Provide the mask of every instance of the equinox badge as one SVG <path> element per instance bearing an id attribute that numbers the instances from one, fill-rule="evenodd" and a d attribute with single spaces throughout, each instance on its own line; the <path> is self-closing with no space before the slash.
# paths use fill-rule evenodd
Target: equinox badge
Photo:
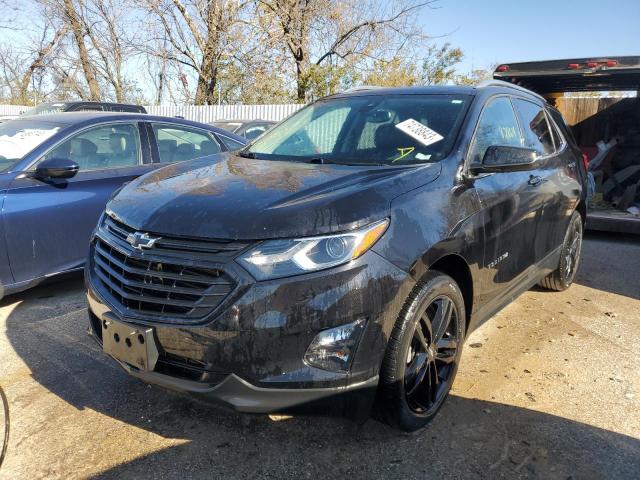
<path id="1" fill-rule="evenodd" d="M 136 232 L 128 235 L 126 239 L 127 242 L 132 245 L 135 249 L 140 250 L 152 248 L 156 242 L 160 239 L 159 237 L 155 238 L 149 236 L 147 233 Z"/>

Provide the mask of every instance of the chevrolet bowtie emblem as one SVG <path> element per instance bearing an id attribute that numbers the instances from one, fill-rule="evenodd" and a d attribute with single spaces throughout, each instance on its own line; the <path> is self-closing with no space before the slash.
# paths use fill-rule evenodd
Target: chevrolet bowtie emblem
<path id="1" fill-rule="evenodd" d="M 126 241 L 136 249 L 140 250 L 152 248 L 156 242 L 161 238 L 157 237 L 151 237 L 146 233 L 139 232 L 135 232 L 128 235 Z"/>

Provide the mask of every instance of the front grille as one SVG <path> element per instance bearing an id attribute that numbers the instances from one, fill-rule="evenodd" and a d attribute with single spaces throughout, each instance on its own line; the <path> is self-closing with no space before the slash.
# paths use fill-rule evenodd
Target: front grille
<path id="1" fill-rule="evenodd" d="M 222 261 L 247 246 L 236 242 L 206 242 L 162 237 L 151 249 L 138 253 L 126 241 L 126 236 L 135 231 L 109 218 L 100 227 L 94 244 L 93 267 L 94 276 L 114 300 L 114 306 L 125 314 L 133 314 L 157 321 L 167 321 L 184 320 L 192 323 L 204 317 L 224 301 L 236 286 L 234 279 L 221 268 L 206 267 L 203 257 L 210 261 L 218 260 Z"/>
<path id="2" fill-rule="evenodd" d="M 187 256 L 192 259 L 197 259 L 218 261 L 230 258 L 236 255 L 238 251 L 242 250 L 250 244 L 237 241 L 227 240 L 221 240 L 207 241 L 166 237 L 159 235 L 159 239 L 154 245 L 154 251 L 160 252 L 166 256 L 174 256 L 178 258 L 183 258 Z M 136 230 L 116 220 L 111 217 L 107 216 L 104 221 L 103 227 L 108 233 L 125 242 L 129 235 L 136 232 Z"/>

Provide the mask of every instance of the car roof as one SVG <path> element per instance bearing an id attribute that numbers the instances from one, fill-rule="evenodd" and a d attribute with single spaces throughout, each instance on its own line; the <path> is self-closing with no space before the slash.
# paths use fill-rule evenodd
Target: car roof
<path id="1" fill-rule="evenodd" d="M 520 94 L 530 95 L 534 97 L 540 97 L 536 93 L 521 87 L 505 82 L 496 80 L 492 80 L 473 86 L 445 85 L 441 86 L 418 86 L 396 87 L 359 87 L 326 97 L 324 98 L 335 98 L 357 96 L 373 96 L 400 95 L 461 95 L 474 96 L 483 91 L 491 91 L 513 93 L 516 89 Z"/>
<path id="2" fill-rule="evenodd" d="M 127 103 L 113 102 L 104 101 L 82 100 L 62 100 L 60 101 L 50 101 L 41 103 L 40 105 L 74 105 L 78 104 L 87 105 L 85 104 L 94 105 L 104 105 L 123 106 L 143 108 L 141 105 Z"/>
<path id="3" fill-rule="evenodd" d="M 366 86 L 353 88 L 324 98 L 355 96 L 402 95 L 425 95 L 430 94 L 434 95 L 438 94 L 447 95 L 459 94 L 464 95 L 474 95 L 474 87 L 464 86 L 448 86 L 417 86 L 395 87 L 388 87 Z"/>
<path id="4" fill-rule="evenodd" d="M 105 112 L 84 111 L 80 112 L 67 112 L 20 117 L 15 120 L 48 122 L 66 125 L 68 126 L 82 124 L 89 125 L 103 121 L 118 121 L 122 120 L 143 121 L 165 123 L 170 123 L 207 129 L 241 142 L 246 143 L 245 138 L 211 125 L 174 117 L 157 116 L 136 112 Z"/>

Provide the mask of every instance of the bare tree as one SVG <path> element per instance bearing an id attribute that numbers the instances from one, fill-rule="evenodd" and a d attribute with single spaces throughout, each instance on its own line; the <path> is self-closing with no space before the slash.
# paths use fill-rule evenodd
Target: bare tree
<path id="1" fill-rule="evenodd" d="M 94 66 L 91 60 L 87 46 L 85 42 L 86 25 L 82 20 L 78 12 L 77 7 L 73 0 L 58 0 L 62 3 L 59 5 L 63 20 L 72 33 L 79 56 L 79 61 L 83 71 L 89 90 L 89 98 L 92 100 L 100 100 L 102 96 L 101 90 L 98 82 L 96 78 Z"/>
<path id="2" fill-rule="evenodd" d="M 197 104 L 213 104 L 216 100 L 216 90 L 221 70 L 225 68 L 226 64 L 232 61 L 237 51 L 241 50 L 244 37 L 242 33 L 247 24 L 243 20 L 243 15 L 249 4 L 239 0 L 146 0 L 145 4 L 148 10 L 156 19 L 159 29 L 156 39 L 166 41 L 166 49 L 149 53 L 159 55 L 172 62 L 182 65 L 195 74 L 196 80 L 196 89 L 194 101 Z"/>
<path id="3" fill-rule="evenodd" d="M 57 54 L 60 43 L 66 32 L 65 27 L 55 23 L 49 16 L 44 16 L 41 23 L 37 19 L 33 20 L 29 30 L 23 30 L 19 23 L 13 26 L 17 32 L 23 32 L 19 47 L 15 42 L 7 42 L 0 50 L 0 66 L 3 89 L 8 92 L 7 101 L 18 104 L 29 104 L 38 96 L 38 89 L 35 83 L 41 84 L 47 73 L 47 67 Z"/>
<path id="4" fill-rule="evenodd" d="M 430 0 L 397 0 L 393 2 L 383 2 L 372 0 L 257 0 L 260 22 L 264 33 L 275 48 L 281 48 L 287 52 L 294 65 L 297 101 L 307 101 L 309 86 L 313 80 L 314 72 L 323 72 L 323 65 L 337 66 L 342 63 L 393 57 L 413 39 L 423 35 L 416 27 L 413 19 L 416 12 L 434 2 Z"/>
<path id="5" fill-rule="evenodd" d="M 93 60 L 95 71 L 112 87 L 116 102 L 125 102 L 127 85 L 124 73 L 125 60 L 134 53 L 131 43 L 127 38 L 127 33 L 124 27 L 126 20 L 127 4 L 120 0 L 85 0 L 82 5 L 80 18 L 86 35 L 90 41 L 93 52 Z"/>

